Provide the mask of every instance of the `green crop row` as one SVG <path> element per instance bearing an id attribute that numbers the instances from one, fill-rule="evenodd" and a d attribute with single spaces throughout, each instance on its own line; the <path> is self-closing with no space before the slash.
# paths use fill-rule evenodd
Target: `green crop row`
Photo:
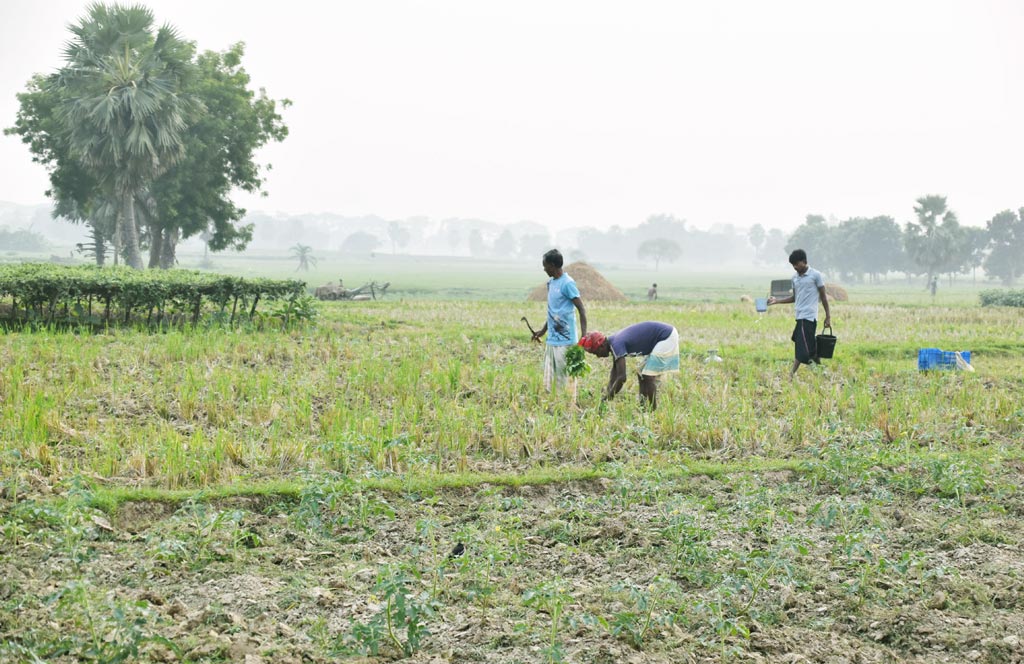
<path id="1" fill-rule="evenodd" d="M 186 270 L 138 271 L 125 267 L 63 266 L 42 263 L 0 266 L 0 298 L 10 298 L 9 319 L 51 322 L 108 323 L 114 320 L 129 322 L 144 315 L 147 323 L 159 323 L 173 316 L 178 320 L 197 323 L 204 304 L 212 305 L 224 313 L 231 306 L 231 323 L 240 314 L 254 316 L 260 301 L 295 300 L 305 294 L 305 282 L 294 280 L 248 279 Z"/>

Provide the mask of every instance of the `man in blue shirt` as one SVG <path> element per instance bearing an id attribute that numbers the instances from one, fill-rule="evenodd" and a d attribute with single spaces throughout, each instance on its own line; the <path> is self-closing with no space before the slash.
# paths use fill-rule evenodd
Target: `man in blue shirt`
<path id="1" fill-rule="evenodd" d="M 620 391 L 626 380 L 626 356 L 644 356 L 644 362 L 639 371 L 639 390 L 641 402 L 652 410 L 657 408 L 657 386 L 660 375 L 679 371 L 679 339 L 677 330 L 673 326 L 660 322 L 648 321 L 632 325 L 607 337 L 598 331 L 584 335 L 579 344 L 585 350 L 599 357 L 614 356 L 608 385 L 603 395 L 603 399 L 609 400 Z"/>
<path id="2" fill-rule="evenodd" d="M 767 305 L 791 303 L 795 302 L 795 312 L 796 324 L 791 338 L 795 346 L 795 356 L 790 375 L 791 381 L 801 364 L 819 363 L 816 346 L 816 330 L 819 299 L 825 311 L 824 327 L 831 327 L 830 308 L 822 276 L 820 272 L 808 266 L 806 252 L 801 249 L 795 249 L 788 258 L 795 271 L 792 278 L 793 288 L 793 295 L 785 298 L 768 297 Z"/>
<path id="3" fill-rule="evenodd" d="M 544 253 L 541 266 L 550 278 L 547 285 L 548 291 L 547 317 L 544 326 L 533 334 L 532 340 L 537 341 L 547 333 L 544 361 L 544 388 L 550 391 L 554 385 L 560 388 L 564 386 L 567 380 L 565 354 L 568 347 L 577 343 L 575 312 L 579 312 L 581 333 L 585 335 L 587 331 L 587 321 L 585 308 L 574 279 L 563 271 L 564 257 L 556 248 Z"/>

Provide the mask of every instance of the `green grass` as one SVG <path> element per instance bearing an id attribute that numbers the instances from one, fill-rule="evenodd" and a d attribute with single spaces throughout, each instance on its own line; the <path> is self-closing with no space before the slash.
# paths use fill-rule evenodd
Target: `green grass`
<path id="1" fill-rule="evenodd" d="M 843 432 L 874 432 L 882 419 L 909 436 L 956 448 L 1010 439 L 1022 426 L 1015 396 L 1020 387 L 1022 335 L 1013 310 L 952 307 L 915 308 L 836 304 L 837 357 L 820 371 L 802 371 L 796 384 L 785 382 L 791 321 L 781 307 L 760 318 L 743 304 L 592 305 L 590 326 L 610 331 L 639 320 L 660 319 L 677 325 L 682 337 L 683 371 L 663 387 L 663 408 L 650 416 L 637 413 L 632 383 L 605 413 L 596 407 L 609 367 L 592 357 L 595 370 L 580 383 L 579 409 L 540 390 L 540 345 L 530 344 L 519 315 L 543 316 L 543 304 L 524 304 L 513 310 L 503 303 L 386 302 L 328 304 L 319 327 L 295 332 L 179 331 L 156 335 L 124 330 L 101 335 L 54 333 L 8 334 L 0 353 L 0 395 L 8 406 L 0 415 L 0 468 L 10 475 L 28 471 L 58 478 L 81 472 L 114 482 L 173 488 L 214 486 L 230 482 L 288 478 L 321 470 L 402 475 L 431 472 L 510 471 L 554 463 L 589 464 L 594 460 L 655 453 L 719 459 L 800 456 L 807 443 Z M 917 373 L 916 349 L 925 346 L 972 350 L 977 373 Z M 726 362 L 714 366 L 700 363 L 707 348 L 717 348 Z"/>
<path id="2" fill-rule="evenodd" d="M 521 315 L 542 321 L 545 306 L 511 296 L 543 275 L 517 275 L 512 266 L 483 275 L 465 272 L 475 298 L 505 282 L 506 294 L 491 300 L 388 296 L 384 301 L 325 303 L 318 326 L 286 332 L 199 329 L 152 334 L 126 329 L 99 334 L 41 331 L 4 334 L 0 353 L 0 660 L 112 661 L 137 650 L 145 660 L 230 661 L 253 649 L 268 660 L 299 655 L 315 661 L 364 655 L 392 658 L 418 653 L 470 662 L 497 651 L 509 661 L 624 661 L 636 655 L 671 661 L 735 661 L 754 654 L 770 662 L 792 652 L 820 660 L 837 649 L 871 659 L 912 660 L 922 652 L 964 661 L 974 647 L 991 661 L 1011 661 L 1022 563 L 1021 509 L 1024 335 L 1017 310 L 973 307 L 971 289 L 946 289 L 937 299 L 887 285 L 851 290 L 851 302 L 833 304 L 837 355 L 820 369 L 802 368 L 790 384 L 792 310 L 782 306 L 760 316 L 738 299 L 747 276 L 681 281 L 675 296 L 653 303 L 589 304 L 590 328 L 611 331 L 641 320 L 664 320 L 681 331 L 682 371 L 663 385 L 656 413 L 638 409 L 635 378 L 605 407 L 599 400 L 610 362 L 587 356 L 593 370 L 580 382 L 577 401 L 542 391 L 540 344 L 531 344 Z M 922 346 L 970 350 L 976 372 L 918 372 L 915 352 Z M 460 272 L 419 277 L 407 266 L 409 278 L 425 288 L 457 289 Z M 717 348 L 723 363 L 703 364 L 708 348 Z M 466 544 L 466 555 L 449 558 L 454 542 Z"/>

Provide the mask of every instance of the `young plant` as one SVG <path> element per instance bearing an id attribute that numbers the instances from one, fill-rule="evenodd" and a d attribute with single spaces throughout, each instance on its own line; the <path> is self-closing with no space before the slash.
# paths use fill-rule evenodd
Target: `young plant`
<path id="1" fill-rule="evenodd" d="M 140 654 L 140 647 L 147 642 L 159 643 L 174 651 L 179 658 L 183 655 L 181 649 L 171 641 L 155 632 L 155 628 L 162 619 L 145 601 L 122 603 L 109 598 L 96 599 L 91 583 L 83 580 L 69 581 L 49 599 L 49 603 L 56 608 L 55 616 L 74 626 L 63 634 L 61 648 L 76 659 L 104 662 L 138 661 Z"/>
<path id="2" fill-rule="evenodd" d="M 389 643 L 405 657 L 410 657 L 419 650 L 422 640 L 431 634 L 425 622 L 432 618 L 440 604 L 431 597 L 429 592 L 410 592 L 415 580 L 399 569 L 387 567 L 379 575 L 375 590 L 385 602 L 385 607 L 367 622 L 354 621 L 348 633 L 342 637 L 339 650 L 343 652 L 357 651 L 365 655 L 375 656 L 379 653 L 384 642 Z"/>
<path id="3" fill-rule="evenodd" d="M 666 597 L 674 586 L 671 582 L 659 577 L 646 587 L 628 583 L 618 584 L 613 587 L 613 591 L 627 593 L 628 602 L 622 611 L 615 612 L 610 620 L 598 619 L 613 637 L 623 639 L 640 651 L 643 647 L 645 638 L 652 625 L 666 626 L 672 623 L 673 615 L 662 611 Z"/>
<path id="4" fill-rule="evenodd" d="M 546 613 L 550 616 L 551 624 L 549 643 L 544 652 L 550 662 L 563 662 L 564 654 L 559 637 L 563 616 L 564 608 L 571 598 L 561 581 L 553 579 L 523 593 L 523 601 L 526 606 L 534 607 L 537 611 Z"/>

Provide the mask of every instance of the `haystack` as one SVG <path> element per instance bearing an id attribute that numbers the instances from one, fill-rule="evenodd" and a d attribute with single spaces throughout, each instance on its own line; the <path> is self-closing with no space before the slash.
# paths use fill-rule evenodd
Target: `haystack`
<path id="1" fill-rule="evenodd" d="M 842 287 L 833 283 L 825 283 L 826 296 L 831 300 L 838 301 L 848 301 L 848 292 Z"/>
<path id="2" fill-rule="evenodd" d="M 617 288 L 608 281 L 595 269 L 584 262 L 576 262 L 564 267 L 564 271 L 574 279 L 580 292 L 581 299 L 585 302 L 590 301 L 626 301 L 627 297 Z M 547 284 L 542 284 L 533 290 L 528 297 L 528 301 L 547 301 Z"/>

